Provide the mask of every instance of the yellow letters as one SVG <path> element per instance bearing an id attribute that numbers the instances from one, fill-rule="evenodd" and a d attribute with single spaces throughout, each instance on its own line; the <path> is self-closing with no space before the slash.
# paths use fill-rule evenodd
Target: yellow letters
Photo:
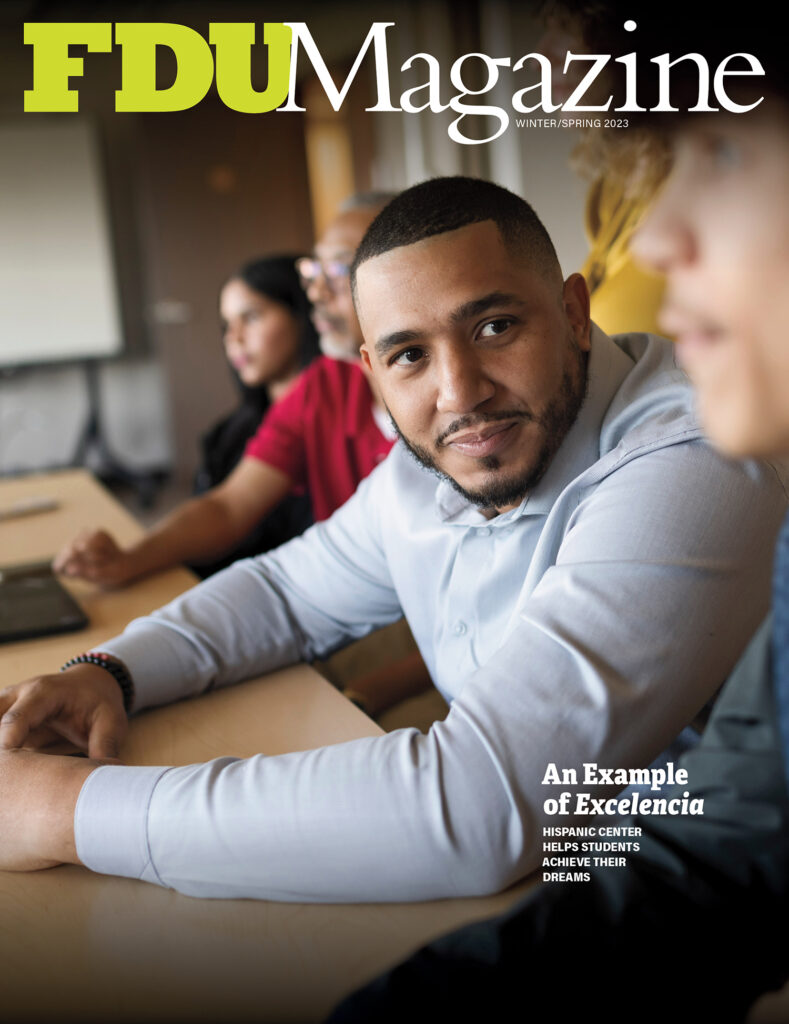
<path id="1" fill-rule="evenodd" d="M 116 110 L 120 112 L 159 112 L 185 110 L 199 103 L 207 93 L 213 79 L 213 58 L 209 46 L 199 33 L 184 25 L 169 23 L 116 23 L 115 40 L 123 48 L 122 75 L 122 88 L 116 92 Z M 156 46 L 168 46 L 175 53 L 177 64 L 176 80 L 168 89 L 156 89 Z"/>
<path id="2" fill-rule="evenodd" d="M 251 48 L 255 39 L 255 26 L 250 23 L 212 23 L 209 27 L 209 41 L 216 47 L 216 80 L 219 97 L 230 108 L 243 113 L 262 113 L 276 109 L 287 97 L 289 85 L 291 30 L 289 26 L 279 23 L 265 23 L 263 41 L 268 48 L 268 82 L 264 93 L 253 91 L 251 84 Z"/>
<path id="3" fill-rule="evenodd" d="M 114 42 L 122 48 L 121 87 L 115 94 L 115 110 L 121 112 L 165 112 L 185 110 L 198 104 L 210 89 L 214 76 L 214 56 L 208 42 L 195 30 L 185 25 L 164 22 L 146 23 L 116 23 Z M 251 23 L 212 23 L 209 27 L 209 39 L 216 49 L 216 73 L 218 94 L 227 107 L 245 113 L 262 113 L 276 109 L 287 99 L 290 82 L 292 28 L 282 23 L 264 23 L 263 42 L 268 49 L 268 83 L 263 93 L 252 88 L 252 47 L 255 41 L 255 25 Z M 70 45 L 85 45 L 89 51 L 110 51 L 113 45 L 112 23 L 25 23 L 24 42 L 33 47 L 33 89 L 24 92 L 24 110 L 34 112 L 78 112 L 79 92 L 68 87 L 69 76 L 83 76 L 83 58 L 68 55 Z M 176 76 L 172 84 L 163 89 L 156 86 L 157 47 L 168 47 L 176 59 Z"/>
<path id="4" fill-rule="evenodd" d="M 33 46 L 33 89 L 24 91 L 24 112 L 77 112 L 79 108 L 78 90 L 68 88 L 68 77 L 83 75 L 83 58 L 69 56 L 69 44 L 85 44 L 90 52 L 105 52 L 112 49 L 111 25 L 107 23 L 26 23 L 24 27 L 24 43 Z"/>

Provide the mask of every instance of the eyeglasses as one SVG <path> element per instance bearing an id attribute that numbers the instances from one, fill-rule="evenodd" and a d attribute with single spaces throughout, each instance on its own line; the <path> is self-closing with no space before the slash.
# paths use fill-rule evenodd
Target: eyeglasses
<path id="1" fill-rule="evenodd" d="M 309 257 L 302 257 L 295 262 L 295 266 L 304 288 L 321 277 L 332 290 L 340 280 L 348 277 L 350 270 L 350 265 L 340 260 L 332 260 L 322 261 Z"/>

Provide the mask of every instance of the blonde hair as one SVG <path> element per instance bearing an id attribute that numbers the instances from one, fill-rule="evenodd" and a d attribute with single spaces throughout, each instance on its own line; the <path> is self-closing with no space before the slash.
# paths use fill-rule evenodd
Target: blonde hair
<path id="1" fill-rule="evenodd" d="M 623 194 L 627 197 L 653 195 L 665 179 L 671 167 L 671 149 L 667 138 L 661 133 L 630 128 L 621 131 L 590 128 L 585 130 L 571 156 L 571 166 L 582 177 L 591 181 L 597 181 L 604 177 L 613 178 L 621 183 Z"/>

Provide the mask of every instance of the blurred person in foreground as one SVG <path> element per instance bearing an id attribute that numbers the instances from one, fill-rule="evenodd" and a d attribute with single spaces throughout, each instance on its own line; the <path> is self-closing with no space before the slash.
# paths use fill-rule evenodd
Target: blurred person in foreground
<path id="1" fill-rule="evenodd" d="M 104 530 L 87 530 L 64 547 L 54 561 L 55 571 L 108 586 L 122 586 L 141 576 L 181 563 L 194 563 L 206 575 L 238 558 L 267 550 L 302 532 L 312 519 L 323 520 L 352 495 L 359 482 L 386 456 L 394 441 L 394 434 L 361 366 L 359 352 L 362 337 L 351 296 L 348 277 L 351 260 L 368 225 L 391 195 L 371 193 L 349 199 L 315 245 L 315 253 L 286 268 L 243 269 L 226 283 L 219 298 L 227 354 L 243 385 L 256 391 L 255 401 L 247 401 L 243 423 L 222 425 L 222 436 L 211 440 L 215 456 L 226 466 L 228 445 L 237 461 L 220 480 L 209 458 L 210 489 L 182 505 L 128 548 L 123 548 Z M 325 355 L 301 361 L 296 344 L 309 306 L 299 287 L 299 277 L 312 307 L 312 317 Z M 265 546 L 253 551 L 245 539 L 288 499 L 279 535 L 264 536 Z M 260 387 L 265 388 L 265 402 L 260 402 Z M 304 494 L 310 507 L 304 510 Z"/>
<path id="2" fill-rule="evenodd" d="M 705 801 L 703 817 L 638 817 L 622 823 L 642 829 L 638 852 L 628 854 L 626 867 L 594 869 L 589 883 L 544 885 L 509 913 L 442 938 L 346 1001 L 331 1017 L 333 1022 L 396 1021 L 415 1008 L 454 1020 L 505 1019 L 513 1010 L 533 1020 L 682 1021 L 742 1022 L 758 995 L 780 987 L 789 976 L 789 760 L 789 518 L 779 536 L 774 569 L 773 610 L 725 686 L 699 746 L 681 760 L 690 780 L 681 790 Z M 746 107 L 764 97 L 749 113 L 673 114 L 649 121 L 652 131 L 668 131 L 675 157 L 671 175 L 634 241 L 638 257 L 667 275 L 664 326 L 676 335 L 678 358 L 695 385 L 702 422 L 712 441 L 729 456 L 789 456 L 789 165 L 789 84 L 783 39 L 762 25 L 757 7 L 746 26 L 716 27 L 664 5 L 641 45 L 642 52 L 703 53 L 713 64 L 732 52 L 756 54 L 767 75 L 742 81 L 729 94 Z M 686 110 L 695 97 L 698 81 L 686 75 L 671 94 L 675 105 Z M 774 1021 L 789 1019 L 785 992 L 780 1002 L 752 1018 Z"/>

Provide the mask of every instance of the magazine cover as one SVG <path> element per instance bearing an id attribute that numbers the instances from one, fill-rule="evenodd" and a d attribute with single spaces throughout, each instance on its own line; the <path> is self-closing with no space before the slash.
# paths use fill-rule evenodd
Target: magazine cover
<path id="1" fill-rule="evenodd" d="M 674 35 L 653 12 L 620 3 L 517 3 L 506 0 L 191 2 L 13 0 L 0 6 L 0 610 L 0 737 L 1 839 L 0 920 L 5 1021 L 312 1021 L 434 939 L 481 920 L 347 1004 L 337 1020 L 397 1020 L 413 1003 L 460 1018 L 502 1015 L 523 984 L 539 1012 L 574 1021 L 581 990 L 616 958 L 623 1001 L 640 993 L 635 952 L 664 972 L 699 951 L 699 971 L 718 970 L 730 985 L 690 996 L 691 1019 L 789 1020 L 787 995 L 755 996 L 784 984 L 789 958 L 745 946 L 785 895 L 786 796 L 770 692 L 768 615 L 774 542 L 787 505 L 783 473 L 736 457 L 785 455 L 764 443 L 742 444 L 707 404 L 709 378 L 676 358 L 672 338 L 715 333 L 684 312 L 671 276 L 677 254 L 640 227 L 673 190 L 673 170 L 706 168 L 693 209 L 704 211 L 723 174 L 748 165 L 715 122 L 762 126 L 775 80 L 755 23 L 735 45 L 703 33 L 697 12 Z M 70 625 L 37 591 L 63 586 L 89 618 Z M 709 222 L 753 227 L 734 178 L 729 213 L 710 204 Z M 652 1021 L 672 996 L 669 983 L 648 1007 L 621 1019 Z M 759 758 L 733 768 L 728 748 L 752 752 L 759 731 Z M 676 126 L 689 118 L 699 137 L 677 146 Z M 577 988 L 558 977 L 572 955 Z M 525 898 L 510 927 L 495 920 Z"/>

